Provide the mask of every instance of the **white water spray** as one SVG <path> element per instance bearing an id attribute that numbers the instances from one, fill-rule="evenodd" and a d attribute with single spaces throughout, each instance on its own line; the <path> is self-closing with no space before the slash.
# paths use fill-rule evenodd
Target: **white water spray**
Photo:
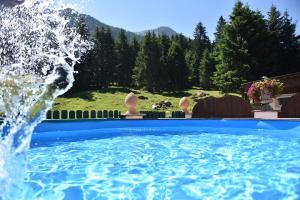
<path id="1" fill-rule="evenodd" d="M 66 9 L 65 4 L 57 0 L 27 0 L 23 3 L 13 7 L 0 7 L 0 101 L 2 105 L 6 116 L 0 128 L 0 199 L 24 199 L 24 177 L 26 166 L 26 152 L 29 147 L 32 133 L 35 127 L 45 118 L 46 112 L 50 109 L 55 98 L 63 94 L 71 88 L 74 80 L 73 75 L 73 67 L 84 52 L 90 48 L 90 44 L 86 41 L 76 32 L 76 28 L 70 25 L 70 20 L 61 13 Z"/>

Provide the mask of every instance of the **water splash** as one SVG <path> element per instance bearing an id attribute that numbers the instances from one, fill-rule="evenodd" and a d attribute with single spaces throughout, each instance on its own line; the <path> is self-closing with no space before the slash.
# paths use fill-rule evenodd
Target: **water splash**
<path id="1" fill-rule="evenodd" d="M 6 7 L 2 6 L 0 9 L 0 101 L 3 105 L 5 114 L 5 119 L 0 128 L 0 199 L 24 199 L 24 185 L 23 185 L 26 162 L 26 151 L 28 150 L 32 133 L 36 125 L 42 121 L 45 117 L 46 112 L 50 109 L 54 99 L 58 96 L 63 94 L 71 88 L 74 80 L 73 75 L 73 66 L 78 61 L 82 54 L 89 49 L 90 44 L 86 41 L 77 33 L 75 27 L 71 26 L 70 19 L 62 14 L 66 8 L 66 4 L 61 1 L 55 0 L 27 0 L 21 4 L 11 7 Z"/>

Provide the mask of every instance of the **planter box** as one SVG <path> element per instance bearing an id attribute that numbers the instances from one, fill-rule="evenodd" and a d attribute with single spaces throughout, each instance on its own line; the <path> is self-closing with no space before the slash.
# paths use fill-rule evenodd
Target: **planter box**
<path id="1" fill-rule="evenodd" d="M 278 115 L 279 111 L 266 111 L 256 110 L 258 111 L 254 111 L 254 118 L 257 119 L 278 119 Z"/>
<path id="2" fill-rule="evenodd" d="M 125 119 L 143 119 L 143 115 L 125 115 Z"/>

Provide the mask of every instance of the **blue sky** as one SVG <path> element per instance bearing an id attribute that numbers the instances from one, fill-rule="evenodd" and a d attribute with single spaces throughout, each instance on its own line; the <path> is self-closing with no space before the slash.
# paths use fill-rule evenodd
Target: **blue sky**
<path id="1" fill-rule="evenodd" d="M 180 32 L 187 36 L 192 37 L 195 26 L 200 20 L 206 27 L 209 36 L 212 40 L 218 18 L 222 15 L 227 19 L 232 10 L 236 0 L 89 0 L 84 4 L 84 8 L 83 12 L 89 14 L 103 22 L 110 25 L 123 28 L 135 32 L 147 29 L 151 29 L 160 26 L 168 26 L 179 32 Z M 283 12 L 287 8 L 294 21 L 299 21 L 297 28 L 297 33 L 300 34 L 300 0 L 243 0 L 243 2 L 248 3 L 253 10 L 259 9 L 264 14 L 266 14 L 272 4 L 276 5 L 278 9 Z"/>

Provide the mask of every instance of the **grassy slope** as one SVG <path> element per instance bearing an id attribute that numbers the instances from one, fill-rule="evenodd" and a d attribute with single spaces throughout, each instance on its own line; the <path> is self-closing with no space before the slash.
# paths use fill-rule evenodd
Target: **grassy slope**
<path id="1" fill-rule="evenodd" d="M 141 90 L 132 90 L 124 88 L 118 88 L 114 87 L 106 90 L 94 91 L 88 91 L 82 92 L 65 97 L 58 98 L 55 102 L 52 110 L 120 110 L 123 114 L 126 110 L 126 107 L 124 105 L 124 98 L 130 91 L 134 92 L 138 96 L 143 96 L 149 98 L 145 100 L 139 100 L 139 111 L 151 111 L 152 104 L 157 103 L 161 101 L 168 100 L 172 103 L 172 107 L 164 111 L 170 112 L 179 110 L 178 105 L 180 98 L 185 96 L 190 97 L 200 92 L 199 88 L 194 88 L 187 90 L 175 93 L 151 93 Z M 220 97 L 224 95 L 217 91 L 203 91 L 211 96 Z M 191 108 L 194 106 L 195 102 L 191 99 Z"/>

